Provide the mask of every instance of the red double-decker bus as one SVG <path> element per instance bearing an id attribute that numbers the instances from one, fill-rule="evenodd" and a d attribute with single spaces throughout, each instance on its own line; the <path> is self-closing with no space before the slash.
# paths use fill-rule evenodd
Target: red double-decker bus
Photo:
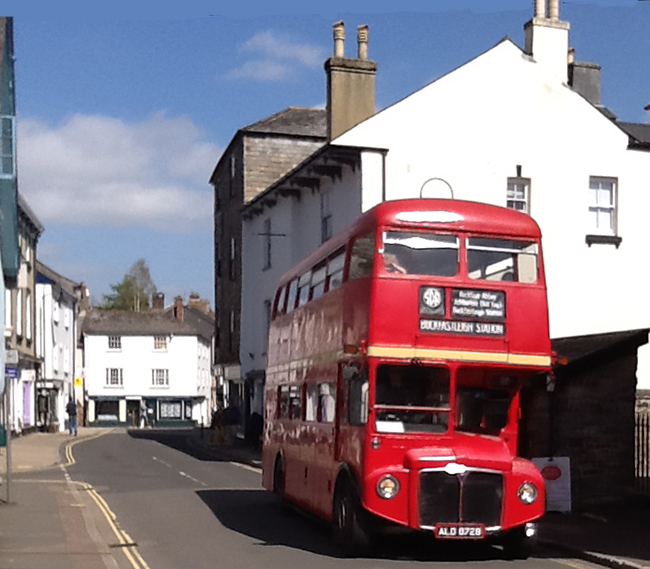
<path id="1" fill-rule="evenodd" d="M 439 539 L 492 539 L 501 543 L 511 556 L 527 555 L 536 535 L 535 521 L 544 513 L 544 481 L 532 463 L 517 456 L 519 393 L 526 380 L 552 368 L 540 229 L 531 217 L 510 209 L 459 200 L 416 199 L 385 202 L 361 215 L 351 226 L 330 239 L 281 279 L 273 306 L 268 345 L 263 444 L 263 485 L 280 497 L 331 521 L 335 539 L 350 552 L 365 548 L 376 531 L 391 525 L 432 533 Z"/>

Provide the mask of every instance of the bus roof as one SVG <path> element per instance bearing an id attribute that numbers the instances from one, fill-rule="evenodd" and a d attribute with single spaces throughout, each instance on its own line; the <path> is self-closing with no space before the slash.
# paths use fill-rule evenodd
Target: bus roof
<path id="1" fill-rule="evenodd" d="M 337 233 L 296 266 L 284 274 L 280 282 L 284 284 L 294 277 L 299 275 L 344 245 L 351 236 L 365 228 L 385 225 L 412 230 L 427 229 L 493 234 L 498 236 L 537 239 L 541 237 L 540 228 L 533 218 L 528 215 L 509 208 L 483 203 L 453 199 L 420 198 L 416 199 L 395 200 L 382 202 L 359 216 L 347 227 Z"/>

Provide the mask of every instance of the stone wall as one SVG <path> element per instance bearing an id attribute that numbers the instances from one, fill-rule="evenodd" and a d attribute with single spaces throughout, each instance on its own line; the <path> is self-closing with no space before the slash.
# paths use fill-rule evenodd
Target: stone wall
<path id="1" fill-rule="evenodd" d="M 245 199 L 247 203 L 301 163 L 323 145 L 322 140 L 299 139 L 294 137 L 287 137 L 254 135 L 247 135 L 245 139 L 245 176 L 246 192 Z"/>
<path id="2" fill-rule="evenodd" d="M 647 330 L 634 336 L 617 337 L 613 342 L 603 346 L 600 336 L 594 336 L 595 350 L 579 355 L 558 370 L 554 391 L 548 392 L 546 377 L 538 377 L 522 392 L 522 418 L 520 436 L 520 453 L 529 458 L 541 456 L 569 456 L 571 461 L 572 500 L 574 511 L 580 511 L 592 505 L 605 503 L 629 497 L 634 487 L 634 422 L 636 395 L 637 348 L 647 341 Z"/>

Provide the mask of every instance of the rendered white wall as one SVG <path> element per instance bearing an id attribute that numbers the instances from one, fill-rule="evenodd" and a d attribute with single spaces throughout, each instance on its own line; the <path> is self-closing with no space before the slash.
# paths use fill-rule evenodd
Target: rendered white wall
<path id="1" fill-rule="evenodd" d="M 154 350 L 154 336 L 121 336 L 122 350 L 108 350 L 108 336 L 85 335 L 85 370 L 86 386 L 89 396 L 138 397 L 209 397 L 209 356 L 204 354 L 199 358 L 199 343 L 196 336 L 180 336 L 168 337 L 167 350 Z M 106 387 L 106 368 L 123 368 L 123 387 Z M 169 387 L 152 387 L 152 369 L 169 369 Z M 202 348 L 208 353 L 207 343 Z"/>

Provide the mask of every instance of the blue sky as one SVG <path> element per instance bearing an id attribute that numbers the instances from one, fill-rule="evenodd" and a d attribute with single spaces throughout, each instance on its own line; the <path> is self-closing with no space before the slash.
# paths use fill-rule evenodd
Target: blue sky
<path id="1" fill-rule="evenodd" d="M 223 9 L 216 3 L 189 0 L 181 4 L 118 0 L 108 3 L 4 0 L 5 13 L 15 18 L 19 188 L 46 228 L 39 243 L 39 259 L 68 278 L 88 283 L 93 300 L 99 301 L 139 257 L 147 260 L 155 283 L 168 299 L 195 291 L 213 302 L 212 190 L 207 181 L 220 155 L 238 129 L 289 106 L 322 107 L 326 98 L 323 64 L 332 51 L 332 23 L 340 19 L 347 23 L 347 55 L 354 55 L 356 25 L 370 25 L 369 55 L 379 65 L 375 92 L 378 108 L 386 107 L 492 47 L 506 35 L 523 46 L 523 24 L 532 17 L 532 0 L 354 1 L 313 4 L 286 0 L 270 3 L 238 2 L 236 8 Z M 650 101 L 650 0 L 596 0 L 592 2 L 561 2 L 561 18 L 571 24 L 570 41 L 578 59 L 602 65 L 603 101 L 621 120 L 650 123 L 650 114 L 643 109 Z M 473 103 L 482 104 L 479 91 Z"/>

